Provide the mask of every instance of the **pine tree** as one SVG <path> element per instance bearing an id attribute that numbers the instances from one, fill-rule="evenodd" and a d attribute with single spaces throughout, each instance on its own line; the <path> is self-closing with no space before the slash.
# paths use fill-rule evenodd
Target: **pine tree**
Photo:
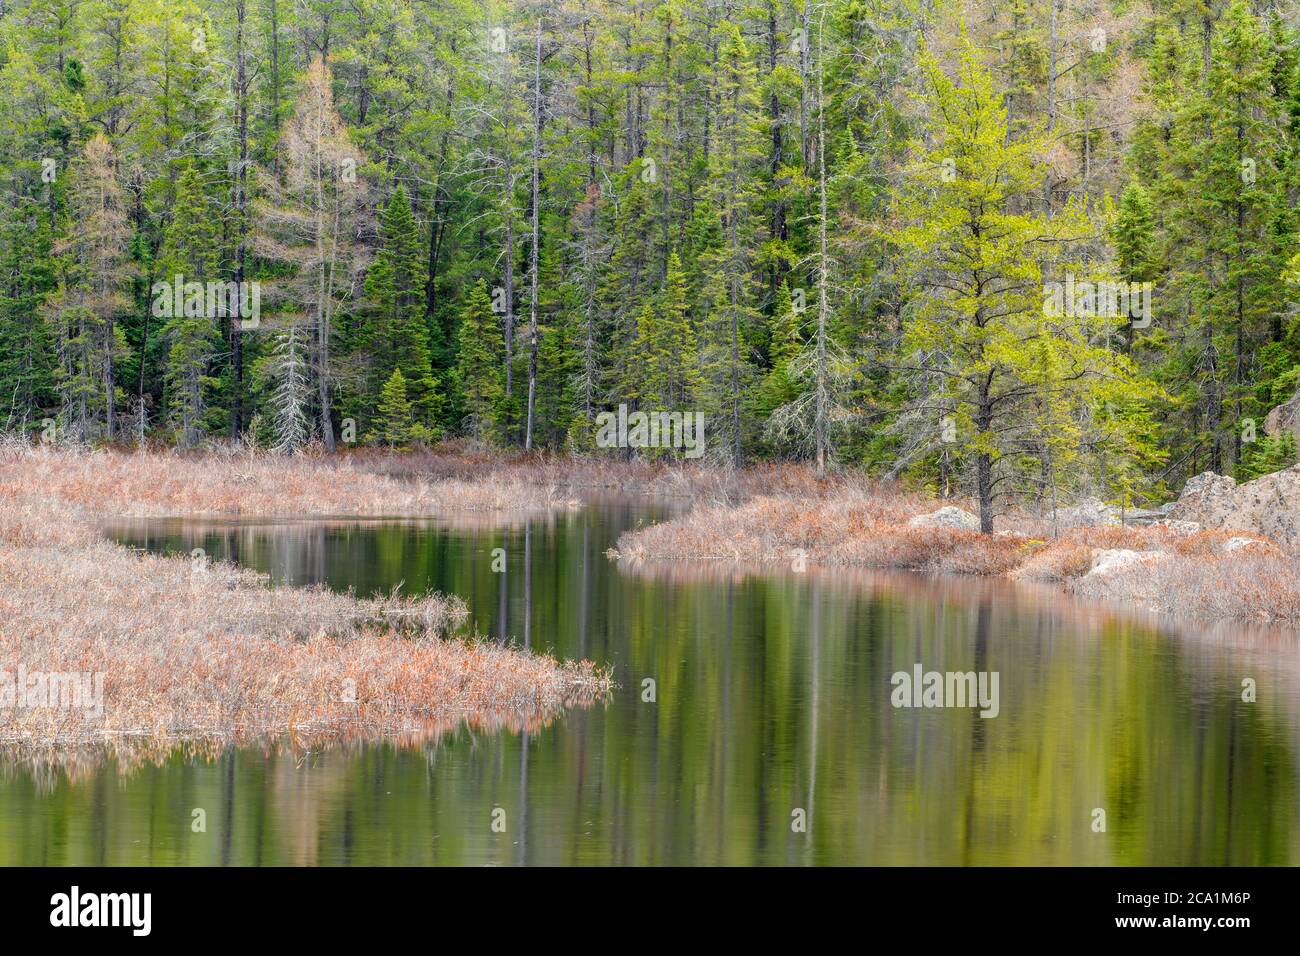
<path id="1" fill-rule="evenodd" d="M 457 353 L 456 377 L 465 414 L 465 432 L 472 437 L 487 441 L 497 440 L 501 435 L 503 393 L 501 356 L 502 346 L 500 327 L 493 310 L 486 282 L 481 279 L 473 287 L 462 314 L 457 335 Z"/>
<path id="2" fill-rule="evenodd" d="M 59 288 L 46 306 L 57 327 L 60 362 L 56 377 L 66 434 L 77 440 L 114 439 L 116 428 L 117 386 L 114 366 L 126 347 L 116 320 L 132 305 L 127 293 L 135 271 L 129 259 L 129 227 L 121 188 L 116 178 L 114 152 L 106 136 L 98 134 L 88 141 L 73 171 L 68 213 L 71 225 L 68 236 L 54 247 L 63 260 Z"/>
<path id="3" fill-rule="evenodd" d="M 756 401 L 755 411 L 758 420 L 770 422 L 776 410 L 796 400 L 799 386 L 792 373 L 792 366 L 804 348 L 799 319 L 788 283 L 783 281 L 779 288 L 769 323 L 769 348 L 770 368 L 764 377 Z M 786 441 L 777 441 L 778 446 L 789 445 Z"/>
<path id="4" fill-rule="evenodd" d="M 650 410 L 685 411 L 694 402 L 700 382 L 696 341 L 688 313 L 686 278 L 678 255 L 674 251 L 669 257 L 665 284 L 656 309 L 648 303 L 638 318 L 638 365 L 641 376 L 638 397 L 643 408 Z"/>
<path id="5" fill-rule="evenodd" d="M 395 368 L 383 387 L 378 407 L 377 424 L 377 438 L 391 447 L 403 447 L 411 440 L 417 427 L 413 419 L 413 407 L 407 396 L 406 382 L 400 368 Z"/>
<path id="6" fill-rule="evenodd" d="M 273 350 L 259 362 L 259 377 L 267 390 L 273 438 L 271 445 L 272 450 L 282 454 L 300 451 L 307 443 L 311 435 L 310 412 L 311 389 L 310 372 L 300 329 L 292 322 L 275 336 Z"/>
<path id="7" fill-rule="evenodd" d="M 709 191 L 712 208 L 721 225 L 721 244 L 701 257 L 706 279 L 700 297 L 707 303 L 701 333 L 703 394 L 712 433 L 725 442 L 730 463 L 737 468 L 742 464 L 747 426 L 746 392 L 755 374 L 747 339 L 760 319 L 754 304 L 754 253 L 757 237 L 753 205 L 755 194 L 752 176 L 755 163 L 760 159 L 761 120 L 754 93 L 756 70 L 738 26 L 725 21 L 718 28 L 718 108 L 716 113 L 717 143 L 711 158 Z"/>
<path id="8" fill-rule="evenodd" d="M 1112 230 L 1112 240 L 1115 251 L 1115 266 L 1120 281 L 1131 284 L 1152 281 L 1157 274 L 1155 223 L 1150 195 L 1138 181 L 1131 181 L 1123 192 Z M 1125 350 L 1131 351 L 1135 334 L 1133 322 L 1130 315 L 1122 333 Z"/>
<path id="9" fill-rule="evenodd" d="M 592 184 L 574 211 L 570 221 L 572 259 L 566 279 L 572 289 L 573 329 L 573 347 L 576 351 L 571 372 L 575 409 L 568 431 L 568 440 L 574 448 L 587 449 L 592 446 L 594 422 L 601 390 L 603 347 L 602 349 L 601 279 L 611 247 L 608 234 L 607 209 L 598 186 Z"/>
<path id="10" fill-rule="evenodd" d="M 1209 69 L 1180 114 L 1174 136 L 1173 162 L 1187 179 L 1187 189 L 1178 206 L 1174 245 L 1179 286 L 1186 291 L 1192 313 L 1199 319 L 1198 335 L 1189 337 L 1204 411 L 1204 429 L 1211 470 L 1219 471 L 1240 457 L 1242 419 L 1259 417 L 1245 380 L 1259 341 L 1271 326 L 1273 311 L 1284 306 L 1280 285 L 1281 266 L 1271 232 L 1279 197 L 1282 115 L 1272 95 L 1273 58 L 1268 35 L 1244 0 L 1234 0 L 1223 15 L 1211 42 Z"/>
<path id="11" fill-rule="evenodd" d="M 639 368 L 637 353 L 640 312 L 655 296 L 658 277 L 651 246 L 644 239 L 653 229 L 650 174 L 653 168 L 636 162 L 623 175 L 626 191 L 621 200 L 614 232 L 614 250 L 604 274 L 599 295 L 603 326 L 606 333 L 603 361 L 605 371 L 599 388 L 609 405 L 627 402 L 634 405 L 637 400 Z"/>
<path id="12" fill-rule="evenodd" d="M 201 437 L 206 388 L 215 383 L 207 371 L 217 344 L 217 320 L 234 321 L 233 317 L 219 317 L 208 313 L 207 283 L 218 281 L 217 236 L 213 212 L 206 199 L 198 173 L 191 165 L 181 176 L 177 186 L 172 221 L 167 228 L 157 262 L 160 295 L 168 307 L 154 312 L 169 316 L 163 328 L 163 336 L 168 345 L 165 379 L 168 391 L 167 405 L 178 430 L 178 441 L 184 448 L 194 445 Z M 200 292 L 197 302 L 184 290 L 182 303 L 172 304 L 172 289 L 177 282 L 183 290 L 195 283 Z"/>
<path id="13" fill-rule="evenodd" d="M 434 430 L 439 410 L 438 385 L 432 373 L 422 286 L 424 276 L 420 236 L 405 188 L 399 185 L 386 204 L 380 226 L 380 247 L 367 273 L 365 289 L 370 302 L 361 342 L 369 365 L 368 406 L 377 410 L 382 389 L 387 386 L 394 370 L 401 370 L 416 422 L 426 429 Z"/>
<path id="14" fill-rule="evenodd" d="M 1235 470 L 1237 480 L 1243 482 L 1290 467 L 1297 462 L 1297 445 L 1295 432 L 1284 430 L 1277 435 L 1265 436 L 1250 446 Z"/>
<path id="15" fill-rule="evenodd" d="M 1043 270 L 1071 239 L 1087 234 L 1085 225 L 1071 206 L 1052 219 L 1021 211 L 1042 186 L 1046 141 L 1037 135 L 1011 140 L 1000 96 L 969 41 L 962 41 L 956 78 L 949 78 L 928 53 L 930 137 L 914 146 L 915 159 L 897 200 L 901 224 L 892 237 L 905 257 L 905 271 L 912 283 L 914 309 L 904 335 L 901 368 L 942 381 L 937 391 L 922 394 L 924 406 L 951 413 L 957 448 L 975 462 L 974 492 L 980 507 L 981 530 L 992 532 L 995 503 L 1027 456 L 1038 461 L 1038 471 L 1053 471 L 1052 447 L 1024 440 L 1036 419 L 1040 428 L 1059 425 L 1093 404 L 1098 383 L 1118 382 L 1137 397 L 1149 392 L 1127 361 L 1092 342 L 1118 319 L 1064 311 L 1044 321 Z"/>
<path id="16" fill-rule="evenodd" d="M 283 133 L 278 168 L 260 170 L 259 180 L 264 194 L 254 205 L 256 225 L 253 247 L 262 257 L 290 268 L 292 275 L 280 284 L 284 295 L 303 306 L 307 327 L 311 329 L 311 362 L 318 433 L 327 451 L 335 451 L 333 412 L 335 363 L 331 358 L 337 317 L 358 287 L 357 279 L 366 265 L 366 250 L 359 238 L 367 229 L 369 189 L 364 176 L 364 158 L 353 145 L 334 103 L 331 72 L 319 55 L 310 63 L 303 80 L 293 114 Z"/>
<path id="17" fill-rule="evenodd" d="M 54 287 L 54 264 L 51 256 L 52 244 L 48 221 L 38 202 L 28 201 L 9 211 L 0 230 L 0 396 L 5 400 L 4 425 L 25 432 L 35 427 L 55 402 L 54 371 L 57 360 L 49 328 L 39 317 L 39 306 Z"/>

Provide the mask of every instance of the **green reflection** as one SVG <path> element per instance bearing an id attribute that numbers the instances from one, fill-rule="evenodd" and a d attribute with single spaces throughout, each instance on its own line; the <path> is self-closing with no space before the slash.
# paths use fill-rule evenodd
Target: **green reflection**
<path id="1" fill-rule="evenodd" d="M 608 504 L 514 528 L 456 528 L 416 523 L 155 524 L 118 534 L 135 545 L 180 552 L 198 546 L 293 582 L 318 581 L 359 592 L 438 589 L 464 596 L 478 631 L 563 656 L 611 663 L 622 686 L 608 706 L 574 712 L 539 734 L 477 737 L 463 730 L 419 751 L 374 744 L 307 754 L 230 751 L 214 763 L 173 761 L 122 775 L 109 763 L 69 779 L 5 767 L 0 782 L 0 863 L 136 865 L 435 864 L 1293 864 L 1300 862 L 1296 762 L 1300 731 L 1299 654 L 1295 638 L 1160 632 L 1058 599 L 993 584 L 840 573 L 744 575 L 722 568 L 620 569 L 603 556 L 621 530 L 656 516 L 645 508 Z M 982 720 L 974 709 L 904 710 L 889 705 L 890 675 L 918 664 L 939 671 L 991 670 L 1000 673 L 1000 715 Z M 1258 703 L 1239 699 L 1244 675 L 1259 682 Z M 1106 810 L 1107 832 L 1091 831 L 1093 808 Z M 492 549 L 506 549 L 506 573 L 492 571 Z M 792 832 L 793 811 L 807 814 L 808 833 Z M 206 813 L 206 833 L 192 832 L 193 810 Z M 654 680 L 655 702 L 642 701 L 646 679 Z M 504 812 L 505 833 L 490 826 L 497 808 Z"/>

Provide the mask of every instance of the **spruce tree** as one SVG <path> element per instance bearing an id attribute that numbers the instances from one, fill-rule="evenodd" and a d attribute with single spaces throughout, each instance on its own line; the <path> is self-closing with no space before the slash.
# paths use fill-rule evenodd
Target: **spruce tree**
<path id="1" fill-rule="evenodd" d="M 166 372 L 167 407 L 177 430 L 177 441 L 183 447 L 193 446 L 203 434 L 205 391 L 215 383 L 208 371 L 219 338 L 218 323 L 238 321 L 237 317 L 209 315 L 205 283 L 218 281 L 218 268 L 216 223 L 197 171 L 190 165 L 178 180 L 171 224 L 167 227 L 156 267 L 161 303 L 172 307 L 165 311 L 176 312 L 166 319 L 162 332 L 167 348 Z M 183 290 L 181 303 L 171 303 L 171 291 L 178 282 Z M 198 290 L 197 300 L 186 288 Z"/>
<path id="2" fill-rule="evenodd" d="M 383 386 L 378 407 L 375 437 L 390 447 L 404 447 L 417 432 L 418 427 L 413 420 L 413 406 L 407 395 L 406 381 L 400 368 L 395 368 Z"/>
<path id="3" fill-rule="evenodd" d="M 480 279 L 472 288 L 462 313 L 457 335 L 457 354 L 456 379 L 465 416 L 464 426 L 466 434 L 482 440 L 495 441 L 501 438 L 503 390 L 501 357 L 504 349 L 500 324 L 492 309 L 492 304 L 485 279 Z"/>
<path id="4" fill-rule="evenodd" d="M 1246 378 L 1260 340 L 1271 326 L 1273 310 L 1284 307 L 1279 281 L 1282 269 L 1270 231 L 1279 201 L 1282 113 L 1272 95 L 1273 54 L 1267 32 L 1244 0 L 1234 0 L 1215 30 L 1210 49 L 1210 67 L 1180 113 L 1174 136 L 1173 162 L 1186 178 L 1187 188 L 1178 205 L 1174 246 L 1179 287 L 1184 290 L 1197 326 L 1186 342 L 1192 353 L 1184 364 L 1195 369 L 1210 470 L 1221 471 L 1240 457 L 1243 420 L 1259 418 L 1261 411 L 1253 401 Z"/>
<path id="5" fill-rule="evenodd" d="M 421 238 L 405 188 L 399 184 L 386 204 L 380 225 L 380 246 L 367 273 L 365 288 L 369 303 L 361 344 L 369 364 L 368 406 L 377 411 L 382 391 L 388 384 L 394 370 L 401 370 L 416 421 L 426 429 L 435 427 L 439 408 L 438 386 L 431 369 L 423 290 L 424 266 Z"/>
<path id="6" fill-rule="evenodd" d="M 49 327 L 39 316 L 39 306 L 54 287 L 54 265 L 51 255 L 52 243 L 48 220 L 37 202 L 31 201 L 5 212 L 6 218 L 0 230 L 0 398 L 0 413 L 8 426 L 26 432 L 37 427 L 55 403 L 53 380 L 56 357 Z"/>
<path id="7" fill-rule="evenodd" d="M 648 410 L 687 411 L 695 400 L 700 381 L 696 341 L 688 313 L 686 278 L 678 255 L 674 251 L 669 257 L 665 282 L 656 309 L 648 303 L 639 316 L 638 364 L 641 377 L 639 396 L 642 407 Z"/>
<path id="8" fill-rule="evenodd" d="M 761 157 L 762 120 L 754 93 L 756 69 L 738 25 L 725 21 L 718 28 L 718 107 L 716 112 L 717 142 L 711 157 L 709 196 L 713 214 L 721 225 L 720 244 L 700 257 L 705 277 L 700 297 L 706 305 L 701 324 L 701 356 L 702 388 L 710 430 L 726 448 L 726 458 L 737 468 L 743 463 L 745 437 L 749 424 L 747 392 L 755 373 L 748 341 L 760 318 L 754 303 L 754 260 L 757 238 L 753 169 Z"/>

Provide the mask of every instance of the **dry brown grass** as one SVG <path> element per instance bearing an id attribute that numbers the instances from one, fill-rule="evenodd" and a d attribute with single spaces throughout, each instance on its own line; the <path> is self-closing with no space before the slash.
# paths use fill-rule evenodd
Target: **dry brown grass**
<path id="1" fill-rule="evenodd" d="M 923 499 L 910 495 L 881 493 L 864 483 L 842 483 L 819 496 L 762 495 L 733 506 L 716 504 L 698 506 L 688 514 L 622 536 L 617 543 L 616 554 L 631 560 L 688 560 L 715 559 L 757 561 L 789 561 L 796 549 L 804 551 L 821 563 L 858 563 L 837 560 L 838 552 L 855 540 L 872 538 L 886 528 L 894 527 L 919 510 Z"/>
<path id="2" fill-rule="evenodd" d="M 0 452 L 0 498 L 37 499 L 67 507 L 83 508 L 114 516 L 317 515 L 435 515 L 440 513 L 544 511 L 569 505 L 569 498 L 557 488 L 489 469 L 473 479 L 395 478 L 366 469 L 366 458 L 348 456 L 196 455 L 164 451 L 77 451 L 48 446 L 11 446 Z"/>
<path id="3" fill-rule="evenodd" d="M 438 516 L 449 519 L 481 516 L 492 521 L 571 508 L 579 503 L 577 496 L 600 492 L 730 505 L 763 494 L 780 494 L 807 501 L 833 499 L 869 486 L 852 474 L 818 479 L 811 468 L 798 464 L 764 463 L 737 471 L 707 467 L 695 463 L 494 451 L 460 440 L 430 450 L 398 453 L 367 449 L 324 455 L 282 456 L 226 449 L 218 453 L 165 450 L 81 450 L 0 440 L 0 498 L 11 493 L 26 501 L 31 486 L 42 488 L 42 500 L 119 517 L 200 516 Z"/>
<path id="4" fill-rule="evenodd" d="M 501 480 L 556 489 L 564 493 L 605 492 L 627 495 L 690 499 L 694 502 L 733 503 L 761 494 L 786 494 L 809 498 L 822 497 L 860 480 L 849 474 L 818 479 L 812 467 L 793 463 L 759 463 L 737 470 L 719 468 L 688 461 L 626 459 L 612 453 L 582 456 L 542 451 L 529 453 L 488 448 L 459 438 L 441 444 L 432 449 L 396 454 L 364 448 L 346 455 L 351 467 L 375 474 L 432 481 L 451 479 L 474 483 L 491 474 Z"/>
<path id="5" fill-rule="evenodd" d="M 607 694 L 610 677 L 588 662 L 566 664 L 493 644 L 449 637 L 466 619 L 461 599 L 439 595 L 362 599 L 317 588 L 268 587 L 263 576 L 231 566 L 196 564 L 186 559 L 135 553 L 98 539 L 92 522 L 117 512 L 166 513 L 184 509 L 249 512 L 251 502 L 272 512 L 362 512 L 421 508 L 451 492 L 301 461 L 281 483 L 270 460 L 231 465 L 249 471 L 243 494 L 225 487 L 233 471 L 171 456 L 9 449 L 0 465 L 0 670 L 10 682 L 21 664 L 27 671 L 102 675 L 103 708 L 0 706 L 0 752 L 35 765 L 74 762 L 112 751 L 128 765 L 143 759 L 163 759 L 181 741 L 199 753 L 232 743 L 272 746 L 287 735 L 299 746 L 374 736 L 419 743 L 463 721 L 479 727 L 537 727 L 565 707 Z M 501 489 L 475 493 L 456 488 L 455 502 L 491 507 Z"/>
<path id="6" fill-rule="evenodd" d="M 1206 621 L 1223 620 L 1300 624 L 1300 579 L 1293 559 L 1273 554 L 1174 554 L 1158 562 L 1122 569 L 1108 575 L 1082 577 L 1068 583 L 1068 589 L 1078 597 L 1136 605 L 1158 612 L 1186 616 Z"/>
<path id="7" fill-rule="evenodd" d="M 1247 620 L 1291 624 L 1300 623 L 1300 576 L 1294 559 L 1253 533 L 1218 530 L 1186 535 L 1161 527 L 1092 527 L 1072 529 L 1055 540 L 1041 536 L 1041 524 L 1010 517 L 1001 520 L 999 534 L 989 536 L 953 529 L 908 527 L 910 517 L 935 510 L 939 503 L 892 489 L 845 483 L 818 497 L 761 496 L 734 506 L 706 505 L 669 521 L 623 535 L 609 555 L 632 567 L 647 567 L 654 562 L 719 561 L 792 564 L 800 551 L 809 565 L 875 568 L 996 577 L 1058 585 L 1082 597 L 1121 602 L 1169 613 L 1195 615 L 1205 619 Z M 1099 576 L 1088 574 L 1099 550 L 1161 551 L 1165 559 Z M 1224 553 L 1228 539 L 1243 536 L 1261 542 L 1247 551 Z"/>

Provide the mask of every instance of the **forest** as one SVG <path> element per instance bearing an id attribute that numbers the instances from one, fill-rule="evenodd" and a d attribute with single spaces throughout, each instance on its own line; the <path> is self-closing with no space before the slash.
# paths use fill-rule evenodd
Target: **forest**
<path id="1" fill-rule="evenodd" d="M 0 28 L 0 427 L 38 442 L 195 448 L 234 443 L 285 452 L 371 445 L 405 449 L 457 438 L 491 448 L 675 460 L 688 450 L 669 446 L 607 449 L 597 422 L 629 410 L 704 416 L 706 461 L 727 467 L 783 459 L 857 470 L 939 494 L 1050 503 L 1091 493 L 1124 504 L 1160 500 L 1206 469 L 1247 479 L 1294 463 L 1295 433 L 1265 420 L 1300 391 L 1300 333 L 1293 304 L 1300 268 L 1300 4 L 1212 0 L 604 0 L 501 3 L 472 0 L 3 0 Z"/>

